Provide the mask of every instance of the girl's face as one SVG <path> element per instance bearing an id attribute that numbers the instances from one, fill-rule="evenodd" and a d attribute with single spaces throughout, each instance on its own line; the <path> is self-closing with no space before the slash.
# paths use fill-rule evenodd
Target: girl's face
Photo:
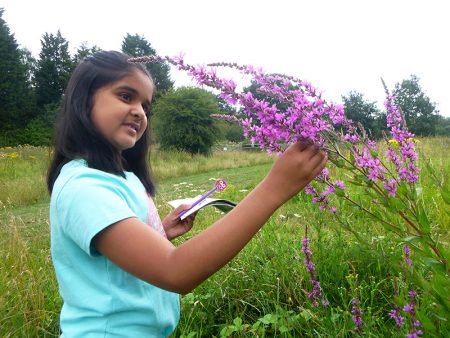
<path id="1" fill-rule="evenodd" d="M 154 88 L 152 80 L 140 70 L 135 71 L 119 80 L 97 90 L 94 96 L 94 102 L 90 117 L 93 124 L 100 133 L 119 151 L 132 148 L 135 144 L 142 136 L 147 126 L 147 119 L 146 114 L 149 110 Z"/>

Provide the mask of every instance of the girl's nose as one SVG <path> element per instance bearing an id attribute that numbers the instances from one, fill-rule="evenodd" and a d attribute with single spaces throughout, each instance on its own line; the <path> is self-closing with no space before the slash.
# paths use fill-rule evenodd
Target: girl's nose
<path id="1" fill-rule="evenodd" d="M 135 117 L 141 119 L 145 118 L 146 116 L 145 112 L 142 106 L 140 105 L 133 107 L 131 114 Z"/>

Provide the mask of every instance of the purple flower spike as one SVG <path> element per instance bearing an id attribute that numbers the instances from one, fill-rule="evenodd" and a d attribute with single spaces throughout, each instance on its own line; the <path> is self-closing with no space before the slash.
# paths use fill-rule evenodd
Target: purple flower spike
<path id="1" fill-rule="evenodd" d="M 315 265 L 312 261 L 312 252 L 309 247 L 309 239 L 306 235 L 302 241 L 302 252 L 305 256 L 304 260 L 304 264 L 306 269 L 310 275 L 310 281 L 313 287 L 312 291 L 308 292 L 308 297 L 311 301 L 314 307 L 318 307 L 319 303 L 325 306 L 329 305 L 328 301 L 324 300 L 321 287 L 319 282 L 316 277 Z"/>
<path id="2" fill-rule="evenodd" d="M 358 334 L 361 334 L 363 331 L 364 322 L 362 318 L 363 312 L 363 311 L 359 306 L 360 302 L 357 298 L 353 298 L 352 301 L 353 306 L 351 311 L 352 315 L 352 320 L 354 323 Z"/>
<path id="3" fill-rule="evenodd" d="M 389 312 L 389 316 L 395 320 L 396 324 L 396 325 L 399 329 L 403 324 L 404 326 L 404 317 L 400 315 L 400 308 L 397 306 Z"/>
<path id="4" fill-rule="evenodd" d="M 410 254 L 411 256 L 411 251 L 410 247 L 406 244 L 403 246 L 404 260 L 405 262 L 410 269 L 412 266 L 412 260 Z"/>

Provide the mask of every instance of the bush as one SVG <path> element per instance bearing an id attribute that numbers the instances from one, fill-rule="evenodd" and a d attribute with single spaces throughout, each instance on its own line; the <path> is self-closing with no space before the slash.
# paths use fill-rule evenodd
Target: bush
<path id="1" fill-rule="evenodd" d="M 173 91 L 169 91 L 158 99 L 153 109 L 154 117 L 154 128 L 156 140 L 160 145 L 161 149 L 166 150 L 174 149 L 187 151 L 192 154 L 209 154 L 213 145 L 219 134 L 218 129 L 210 115 L 219 111 L 217 100 L 215 96 L 211 93 L 202 89 L 189 87 L 182 87 Z"/>

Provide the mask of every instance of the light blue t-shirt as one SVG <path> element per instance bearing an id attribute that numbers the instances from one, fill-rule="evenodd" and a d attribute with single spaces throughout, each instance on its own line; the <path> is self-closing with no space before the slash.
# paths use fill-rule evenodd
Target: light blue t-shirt
<path id="1" fill-rule="evenodd" d="M 92 245 L 93 237 L 111 224 L 130 217 L 137 217 L 147 224 L 157 213 L 153 203 L 148 197 L 144 187 L 140 181 L 133 173 L 127 172 L 125 178 L 87 167 L 85 160 L 75 160 L 64 165 L 54 185 L 50 205 L 51 241 L 51 253 L 61 295 L 64 302 L 61 312 L 60 321 L 62 336 L 66 338 L 77 337 L 165 337 L 173 332 L 179 320 L 180 309 L 179 295 L 154 286 L 126 272 L 97 251 Z"/>

